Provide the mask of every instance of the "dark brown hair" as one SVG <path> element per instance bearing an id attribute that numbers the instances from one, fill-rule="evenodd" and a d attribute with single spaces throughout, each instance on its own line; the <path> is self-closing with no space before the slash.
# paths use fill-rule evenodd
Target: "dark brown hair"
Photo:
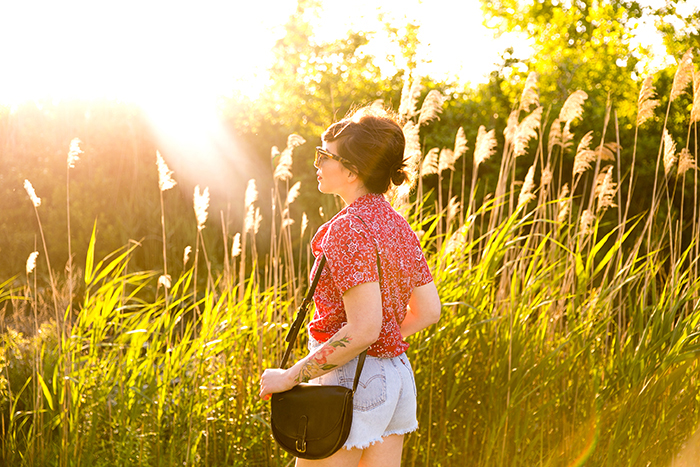
<path id="1" fill-rule="evenodd" d="M 391 113 L 384 109 L 374 106 L 360 108 L 349 116 L 338 122 L 331 125 L 322 135 L 322 140 L 326 142 L 337 142 L 338 151 L 337 155 L 351 162 L 354 167 L 347 167 L 356 172 L 368 190 L 373 193 L 385 193 L 389 188 L 391 182 L 398 186 L 405 182 L 409 178 L 405 170 L 406 166 L 403 157 L 404 153 L 405 141 L 403 130 Z"/>

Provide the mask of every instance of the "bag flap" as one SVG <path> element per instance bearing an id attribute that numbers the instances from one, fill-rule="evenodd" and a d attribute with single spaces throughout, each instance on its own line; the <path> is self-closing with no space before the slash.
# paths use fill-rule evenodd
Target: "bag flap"
<path id="1" fill-rule="evenodd" d="M 274 429 L 292 438 L 296 437 L 299 431 L 300 420 L 306 415 L 307 418 L 306 440 L 311 441 L 321 439 L 325 437 L 338 427 L 343 422 L 345 417 L 352 416 L 352 390 L 341 386 L 326 386 L 301 383 L 290 390 L 282 393 L 273 394 L 271 408 L 272 413 L 271 422 Z"/>

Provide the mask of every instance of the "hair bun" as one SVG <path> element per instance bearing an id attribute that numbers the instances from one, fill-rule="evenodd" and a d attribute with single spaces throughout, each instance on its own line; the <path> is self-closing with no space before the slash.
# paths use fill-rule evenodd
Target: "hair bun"
<path id="1" fill-rule="evenodd" d="M 402 184 L 408 180 L 408 175 L 404 169 L 405 165 L 403 161 L 401 161 L 391 166 L 390 171 L 390 176 L 391 180 L 394 185 L 398 186 Z"/>

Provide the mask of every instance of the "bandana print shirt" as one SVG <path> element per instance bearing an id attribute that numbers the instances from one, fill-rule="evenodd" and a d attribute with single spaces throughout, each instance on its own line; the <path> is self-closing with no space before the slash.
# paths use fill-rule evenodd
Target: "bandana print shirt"
<path id="1" fill-rule="evenodd" d="M 349 289 L 360 284 L 380 281 L 383 314 L 382 327 L 378 341 L 368 349 L 368 355 L 384 358 L 390 358 L 400 355 L 409 347 L 400 333 L 400 326 L 406 314 L 408 302 L 414 288 L 429 283 L 433 280 L 417 237 L 408 224 L 380 194 L 368 194 L 359 198 L 319 228 L 311 243 L 316 260 L 311 273 L 313 278 L 322 254 L 326 256 L 327 261 L 314 294 L 316 310 L 313 319 L 309 325 L 310 334 L 317 342 L 326 342 L 347 322 L 342 296 Z M 381 268 L 381 282 L 377 261 L 377 251 Z"/>

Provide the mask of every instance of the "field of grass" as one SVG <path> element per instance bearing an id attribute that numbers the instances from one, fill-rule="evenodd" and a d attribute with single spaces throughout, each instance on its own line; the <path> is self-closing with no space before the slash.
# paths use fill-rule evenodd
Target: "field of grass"
<path id="1" fill-rule="evenodd" d="M 412 192 L 392 192 L 392 201 L 420 234 L 444 307 L 441 322 L 409 340 L 418 389 L 420 430 L 407 437 L 403 458 L 406 466 L 695 466 L 700 409 L 698 212 L 676 209 L 689 196 L 697 208 L 697 147 L 688 147 L 700 116 L 700 103 L 691 111 L 686 146 L 679 151 L 666 129 L 658 137 L 657 185 L 643 216 L 627 217 L 633 194 L 634 166 L 621 168 L 614 116 L 600 133 L 576 137 L 569 132 L 571 123 L 581 118 L 585 92 L 572 93 L 553 122 L 545 122 L 530 78 L 505 130 L 505 144 L 498 150 L 494 131 L 481 130 L 473 145 L 472 169 L 463 180 L 453 180 L 457 160 L 472 157 L 462 132 L 458 130 L 454 150 L 422 150 L 419 128 L 439 113 L 441 97 L 430 93 L 419 110 L 407 85 L 400 111 L 406 122 L 407 156 L 417 173 Z M 276 190 L 268 258 L 257 257 L 259 215 L 254 181 L 249 184 L 245 204 L 247 219 L 243 233 L 222 232 L 228 255 L 221 270 L 213 269 L 201 231 L 207 222 L 208 191 L 195 189 L 194 203 L 200 235 L 182 259 L 163 256 L 163 262 L 146 271 L 130 268 L 130 257 L 140 245 L 130 244 L 102 259 L 93 255 L 99 238 L 94 232 L 85 264 L 71 265 L 64 276 L 55 277 L 48 265 L 49 288 L 39 290 L 35 265 L 47 265 L 50 254 L 42 242 L 27 264 L 26 274 L 0 285 L 0 308 L 13 310 L 0 346 L 0 464 L 15 466 L 156 466 L 193 465 L 288 466 L 293 460 L 275 445 L 269 430 L 269 404 L 257 398 L 260 371 L 279 362 L 284 334 L 306 285 L 309 234 L 302 219 L 289 219 L 289 208 L 300 188 L 291 184 L 291 153 L 302 141 L 292 136 L 275 172 Z M 479 166 L 500 151 L 501 162 L 497 190 L 477 199 Z M 655 102 L 650 80 L 640 92 L 638 131 L 642 131 Z M 679 67 L 666 112 L 668 118 L 678 92 L 685 90 L 693 74 Z M 159 165 L 161 194 L 174 184 L 164 163 Z M 183 260 L 185 273 L 170 278 L 167 264 Z M 167 231 L 167 204 L 161 202 L 163 239 Z M 517 180 L 517 165 L 531 166 L 523 180 Z M 70 300 L 78 280 L 84 283 L 84 293 Z M 437 190 L 427 189 L 429 177 L 438 177 Z M 37 197 L 33 204 L 41 227 L 41 207 Z"/>

